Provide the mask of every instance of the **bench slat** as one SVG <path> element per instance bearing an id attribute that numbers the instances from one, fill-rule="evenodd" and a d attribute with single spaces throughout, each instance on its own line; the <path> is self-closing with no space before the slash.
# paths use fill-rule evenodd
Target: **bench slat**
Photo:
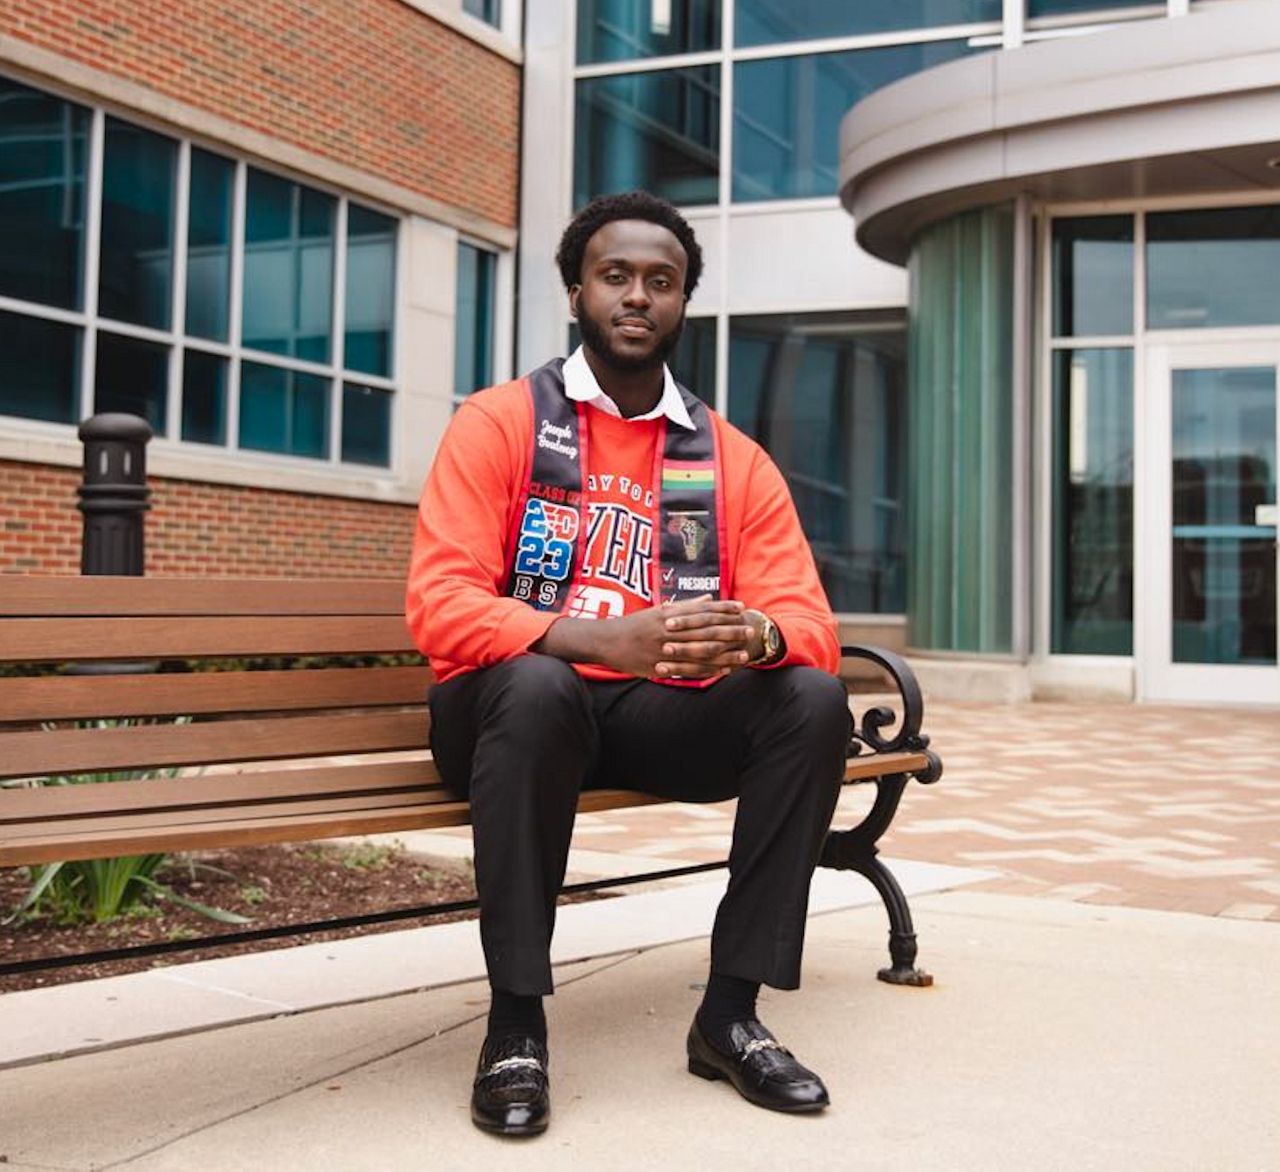
<path id="1" fill-rule="evenodd" d="M 252 772 L 200 774 L 167 779 L 141 779 L 99 784 L 0 789 L 0 833 L 6 833 L 8 826 L 20 823 L 118 813 L 140 812 L 144 816 L 148 810 L 283 800 L 438 786 L 439 774 L 434 762 L 424 756 L 413 760 L 368 762 L 350 765 L 256 770 Z"/>
<path id="2" fill-rule="evenodd" d="M 14 778 L 213 763 L 319 757 L 339 754 L 411 750 L 425 747 L 429 721 L 425 708 L 414 711 L 375 711 L 367 713 L 315 715 L 94 729 L 70 729 L 5 733 L 3 757 L 0 761 L 0 777 Z"/>
<path id="3" fill-rule="evenodd" d="M 13 575 L 0 579 L 0 616 L 21 617 L 57 616 L 190 615 L 403 615 L 405 591 L 403 580 L 367 579 L 291 580 L 287 579 L 91 577 Z"/>
<path id="4" fill-rule="evenodd" d="M 161 658 L 414 652 L 403 615 L 357 616 L 287 617 L 45 618 L 12 618 L 4 620 L 4 638 L 0 645 L 0 661 L 51 661 L 109 659 L 131 660 Z"/>
<path id="5" fill-rule="evenodd" d="M 23 677 L 0 679 L 0 723 L 116 717 L 159 716 L 278 710 L 299 710 L 351 706 L 383 706 L 421 703 L 434 677 L 428 667 L 399 667 L 391 668 L 328 668 L 321 670 L 175 673 L 149 675 Z"/>
<path id="6" fill-rule="evenodd" d="M 89 831 L 70 839 L 60 835 L 45 841 L 33 838 L 22 843 L 0 842 L 0 866 L 15 866 L 160 851 L 185 851 L 227 846 L 265 845 L 273 843 L 465 825 L 469 822 L 469 804 L 461 801 L 430 804 L 408 804 L 388 807 L 372 814 L 367 811 L 316 813 L 301 817 L 263 815 L 219 823 L 212 841 L 208 829 L 199 823 L 183 826 L 153 826 L 135 821 L 129 834 L 112 836 Z M 581 812 L 598 812 L 608 809 L 659 803 L 661 799 L 628 791 L 602 790 L 583 793 L 578 806 Z"/>

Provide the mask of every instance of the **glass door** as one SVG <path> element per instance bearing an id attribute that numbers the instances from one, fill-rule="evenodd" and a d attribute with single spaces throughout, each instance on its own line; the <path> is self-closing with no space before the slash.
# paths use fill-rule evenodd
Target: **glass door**
<path id="1" fill-rule="evenodd" d="M 1144 519 L 1139 522 L 1144 552 L 1138 601 L 1143 637 L 1138 657 L 1138 689 L 1143 700 L 1280 704 L 1280 668 L 1277 661 L 1277 389 L 1280 380 L 1280 341 L 1153 346 L 1147 350 L 1147 395 L 1140 421 L 1145 443 Z"/>

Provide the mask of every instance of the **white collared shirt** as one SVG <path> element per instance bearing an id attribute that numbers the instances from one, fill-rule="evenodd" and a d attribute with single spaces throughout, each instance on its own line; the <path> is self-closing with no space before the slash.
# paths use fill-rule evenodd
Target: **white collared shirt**
<path id="1" fill-rule="evenodd" d="M 585 359 L 583 349 L 580 345 L 564 363 L 562 371 L 566 395 L 571 401 L 584 402 L 615 417 L 623 418 L 617 404 L 603 391 Z M 657 404 L 650 412 L 629 418 L 636 421 L 651 420 L 664 416 L 690 432 L 696 429 L 669 369 L 663 364 L 663 392 Z"/>

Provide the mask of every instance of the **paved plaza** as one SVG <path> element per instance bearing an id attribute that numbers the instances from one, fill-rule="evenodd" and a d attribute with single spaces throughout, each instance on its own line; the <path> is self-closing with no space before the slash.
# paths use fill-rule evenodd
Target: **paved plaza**
<path id="1" fill-rule="evenodd" d="M 1042 703 L 1004 706 L 930 702 L 924 727 L 944 762 L 944 778 L 932 788 L 911 784 L 882 848 L 889 855 L 1002 872 L 976 890 L 1247 919 L 1280 920 L 1280 713 L 1273 711 L 1090 704 Z M 655 806 L 582 817 L 575 844 L 593 849 L 701 861 L 724 857 L 732 830 L 732 802 L 710 807 Z M 869 799 L 869 787 L 846 788 L 835 825 L 852 823 Z"/>

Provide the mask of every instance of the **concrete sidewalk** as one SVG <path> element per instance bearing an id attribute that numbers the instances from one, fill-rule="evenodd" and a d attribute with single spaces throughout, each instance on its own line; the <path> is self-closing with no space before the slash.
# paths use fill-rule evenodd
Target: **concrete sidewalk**
<path id="1" fill-rule="evenodd" d="M 871 977 L 882 957 L 883 913 L 877 905 L 813 918 L 802 993 L 766 995 L 761 1016 L 829 1082 L 834 1106 L 819 1117 L 782 1117 L 746 1105 L 727 1086 L 694 1080 L 683 1068 L 683 1039 L 708 962 L 704 938 L 564 967 L 551 1006 L 554 1106 L 552 1129 L 536 1141 L 503 1141 L 477 1133 L 467 1118 L 469 1082 L 483 1030 L 486 987 L 473 982 L 0 1071 L 0 1154 L 9 1169 L 373 1169 L 728 1169 L 732 1168 L 995 1169 L 1233 1172 L 1276 1168 L 1280 1153 L 1280 994 L 1273 974 L 1280 965 L 1280 935 L 1273 924 L 960 891 L 919 897 L 913 905 L 937 984 L 930 990 L 890 988 Z"/>

